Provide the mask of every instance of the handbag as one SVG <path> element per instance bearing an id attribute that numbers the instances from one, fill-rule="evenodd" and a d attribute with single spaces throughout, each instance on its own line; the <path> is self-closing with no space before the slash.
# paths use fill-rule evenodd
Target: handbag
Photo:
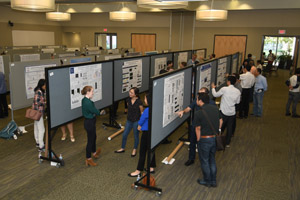
<path id="1" fill-rule="evenodd" d="M 216 131 L 213 126 L 205 110 L 201 109 L 203 113 L 211 128 L 216 136 L 216 149 L 217 151 L 221 151 L 221 150 L 225 151 L 226 141 L 226 136 L 221 134 L 216 133 Z"/>
<path id="2" fill-rule="evenodd" d="M 31 108 L 27 109 L 26 112 L 25 117 L 29 119 L 36 120 L 34 121 L 39 121 L 42 115 L 42 113 L 37 110 L 35 110 Z"/>

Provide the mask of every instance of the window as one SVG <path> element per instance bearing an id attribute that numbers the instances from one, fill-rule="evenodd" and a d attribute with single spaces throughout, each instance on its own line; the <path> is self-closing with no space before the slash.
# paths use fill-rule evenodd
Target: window
<path id="1" fill-rule="evenodd" d="M 95 45 L 100 47 L 100 46 L 104 48 L 105 49 L 116 49 L 117 47 L 117 34 L 115 33 L 95 33 Z"/>

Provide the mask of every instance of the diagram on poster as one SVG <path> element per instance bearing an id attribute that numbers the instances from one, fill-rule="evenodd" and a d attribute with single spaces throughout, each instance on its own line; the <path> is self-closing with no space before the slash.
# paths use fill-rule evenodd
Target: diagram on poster
<path id="1" fill-rule="evenodd" d="M 20 55 L 20 60 L 21 62 L 32 61 L 36 61 L 40 60 L 40 54 L 23 54 L 25 55 Z"/>
<path id="2" fill-rule="evenodd" d="M 205 58 L 205 50 L 197 50 L 196 55 L 197 53 L 197 59 L 200 59 L 198 60 Z"/>
<path id="3" fill-rule="evenodd" d="M 224 82 L 225 84 L 225 78 L 226 80 L 225 74 L 226 76 L 227 61 L 227 57 L 220 59 L 218 61 L 217 79 L 217 84 L 216 86 L 218 87 L 222 85 Z"/>
<path id="4" fill-rule="evenodd" d="M 83 97 L 82 93 L 81 95 L 81 90 L 86 86 L 92 86 L 94 90 L 94 95 L 92 99 L 94 102 L 98 101 L 102 99 L 102 64 L 94 64 L 92 65 L 75 67 L 71 67 L 70 70 L 70 89 L 71 109 L 75 109 L 76 108 L 81 107 L 81 101 Z"/>
<path id="5" fill-rule="evenodd" d="M 155 61 L 155 68 L 154 75 L 159 75 L 160 70 L 164 69 L 165 67 L 166 69 L 167 63 L 167 57 L 164 57 L 160 58 L 156 58 Z"/>
<path id="6" fill-rule="evenodd" d="M 203 87 L 210 88 L 211 82 L 211 70 L 212 66 L 211 63 L 209 63 L 205 65 L 202 65 L 199 71 L 197 72 L 200 73 L 199 89 Z"/>
<path id="7" fill-rule="evenodd" d="M 33 98 L 34 96 L 34 89 L 37 85 L 39 80 L 41 79 L 45 79 L 45 68 L 50 67 L 54 67 L 57 65 L 55 64 L 47 64 L 49 65 L 31 66 L 25 67 L 25 81 L 26 93 L 27 99 Z"/>
<path id="8" fill-rule="evenodd" d="M 165 127 L 173 121 L 178 117 L 176 113 L 178 111 L 183 110 L 184 89 L 184 72 L 181 73 L 165 79 L 164 82 L 164 96 L 163 117 L 163 127 Z"/>
<path id="9" fill-rule="evenodd" d="M 125 61 L 122 67 L 122 93 L 125 93 L 129 91 L 131 89 L 129 88 L 135 87 L 140 88 L 142 85 L 142 59 L 138 59 L 138 60 Z"/>
<path id="10" fill-rule="evenodd" d="M 3 56 L 0 56 L 0 73 L 1 71 L 4 75 L 5 73 L 4 67 Z"/>
<path id="11" fill-rule="evenodd" d="M 183 53 L 179 53 L 178 60 L 178 68 L 180 65 L 180 63 L 185 62 L 187 63 L 188 56 L 188 52 L 181 52 Z"/>

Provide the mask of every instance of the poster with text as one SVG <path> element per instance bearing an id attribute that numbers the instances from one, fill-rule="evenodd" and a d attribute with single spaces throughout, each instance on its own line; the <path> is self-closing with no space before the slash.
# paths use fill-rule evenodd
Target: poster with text
<path id="1" fill-rule="evenodd" d="M 178 117 L 176 113 L 177 112 L 181 110 L 183 110 L 184 87 L 184 72 L 181 73 L 170 77 L 169 77 L 164 80 L 164 95 L 163 116 L 163 127 L 165 127 L 173 121 Z"/>
<path id="2" fill-rule="evenodd" d="M 50 67 L 54 67 L 57 65 L 55 64 L 50 64 L 46 65 L 32 66 L 25 67 L 25 81 L 26 93 L 27 99 L 33 98 L 34 96 L 34 89 L 37 85 L 39 80 L 41 79 L 45 79 L 45 68 Z"/>
<path id="3" fill-rule="evenodd" d="M 232 66 L 232 72 L 230 73 L 237 73 L 238 63 L 238 58 L 235 54 L 233 57 Z"/>
<path id="4" fill-rule="evenodd" d="M 180 67 L 180 63 L 185 62 L 187 63 L 188 59 L 188 52 L 181 52 L 183 53 L 179 53 L 178 60 L 178 69 Z"/>
<path id="5" fill-rule="evenodd" d="M 226 77 L 225 78 L 227 66 L 227 57 L 224 58 L 222 58 L 218 60 L 217 78 L 217 82 L 216 86 L 218 87 L 225 83 Z"/>
<path id="6" fill-rule="evenodd" d="M 197 72 L 200 73 L 199 88 L 199 89 L 203 87 L 205 87 L 209 89 L 210 89 L 211 83 L 211 71 L 212 67 L 211 63 L 209 63 L 201 66 L 199 71 Z"/>
<path id="7" fill-rule="evenodd" d="M 21 62 L 32 61 L 39 61 L 40 59 L 40 54 L 23 54 L 25 55 L 20 55 L 20 60 Z"/>
<path id="8" fill-rule="evenodd" d="M 198 60 L 206 58 L 205 57 L 205 50 L 198 50 L 196 51 L 197 57 Z"/>
<path id="9" fill-rule="evenodd" d="M 161 58 L 156 58 L 155 61 L 155 68 L 154 75 L 159 75 L 160 71 L 161 70 L 166 68 L 167 64 L 167 57 L 163 57 Z"/>
<path id="10" fill-rule="evenodd" d="M 133 87 L 135 87 L 140 88 L 142 85 L 142 59 L 138 59 L 138 60 L 125 61 L 122 67 L 122 93 L 130 92 L 128 91 Z"/>
<path id="11" fill-rule="evenodd" d="M 92 65 L 75 67 L 71 67 L 70 70 L 70 83 L 71 109 L 75 109 L 76 108 L 81 107 L 81 101 L 84 96 L 81 94 L 81 90 L 86 86 L 92 86 L 94 90 L 94 95 L 92 99 L 94 102 L 98 101 L 102 99 L 102 64 L 94 64 Z"/>
<path id="12" fill-rule="evenodd" d="M 3 72 L 1 73 L 5 74 L 4 65 L 3 56 L 0 56 L 0 72 Z"/>

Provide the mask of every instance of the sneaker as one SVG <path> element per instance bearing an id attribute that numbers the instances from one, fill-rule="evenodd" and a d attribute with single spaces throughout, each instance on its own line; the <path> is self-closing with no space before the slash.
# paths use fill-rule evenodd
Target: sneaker
<path id="1" fill-rule="evenodd" d="M 38 151 L 41 152 L 45 152 L 45 146 L 41 148 L 38 148 Z"/>

